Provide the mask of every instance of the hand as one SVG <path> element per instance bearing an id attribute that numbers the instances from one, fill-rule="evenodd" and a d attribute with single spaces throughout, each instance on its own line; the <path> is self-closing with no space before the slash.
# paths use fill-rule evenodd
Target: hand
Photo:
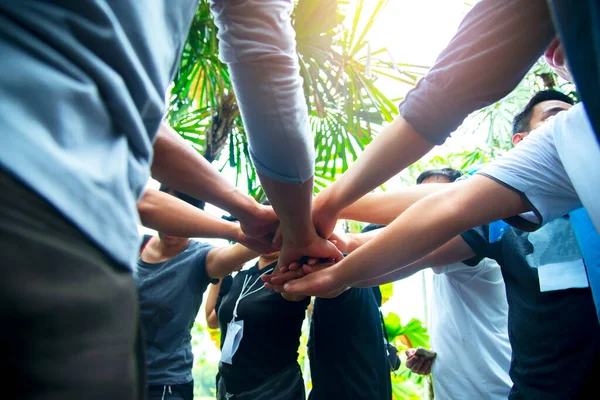
<path id="1" fill-rule="evenodd" d="M 329 239 L 341 252 L 346 254 L 351 253 L 354 249 L 353 242 L 353 238 L 351 234 L 343 233 L 338 234 L 338 233 L 333 232 L 329 238 Z"/>
<path id="2" fill-rule="evenodd" d="M 313 201 L 312 213 L 313 223 L 318 234 L 323 237 L 328 239 L 332 233 L 335 227 L 342 210 L 335 210 L 330 199 L 329 189 L 325 189 Z"/>
<path id="3" fill-rule="evenodd" d="M 334 263 L 344 258 L 342 254 L 333 243 L 313 233 L 313 235 L 303 244 L 298 245 L 284 239 L 282 247 L 279 256 L 278 269 L 284 266 L 287 267 L 293 264 L 300 266 L 302 265 L 295 262 L 309 259 L 313 259 L 311 263 L 314 264 L 316 260 L 328 260 Z"/>
<path id="4" fill-rule="evenodd" d="M 406 363 L 406 367 L 410 369 L 411 371 L 420 375 L 429 375 L 431 372 L 432 364 L 435 359 L 428 359 L 421 357 L 416 354 L 416 349 L 408 349 L 405 353 L 407 357 Z"/>
<path id="5" fill-rule="evenodd" d="M 321 265 L 312 267 L 313 266 L 303 265 L 302 272 L 296 271 L 292 271 L 300 276 L 304 273 L 306 276 L 286 282 L 283 286 L 283 290 L 288 293 L 295 294 L 302 294 L 308 296 L 314 296 L 324 298 L 329 298 L 336 297 L 349 288 L 336 274 L 338 267 L 337 265 L 333 266 L 331 264 Z"/>
<path id="6" fill-rule="evenodd" d="M 270 241 L 266 242 L 262 240 L 249 237 L 240 230 L 238 236 L 239 237 L 234 240 L 238 243 L 243 245 L 249 249 L 260 254 L 270 254 L 278 251 L 278 248 L 272 245 Z"/>
<path id="7" fill-rule="evenodd" d="M 236 216 L 239 220 L 242 231 L 249 237 L 254 238 L 265 244 L 271 244 L 274 235 L 279 225 L 279 220 L 272 207 L 268 206 L 264 206 L 257 203 L 252 199 L 254 204 L 252 210 L 239 216 Z"/>

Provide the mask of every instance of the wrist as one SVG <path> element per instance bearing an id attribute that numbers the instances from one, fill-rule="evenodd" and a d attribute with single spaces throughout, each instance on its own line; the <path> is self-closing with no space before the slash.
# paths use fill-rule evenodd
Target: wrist
<path id="1" fill-rule="evenodd" d="M 296 229 L 290 230 L 282 226 L 283 232 L 282 231 L 283 240 L 284 244 L 298 248 L 306 247 L 312 244 L 318 237 L 313 225 L 311 224 L 300 229 Z"/>
<path id="2" fill-rule="evenodd" d="M 230 195 L 230 197 L 234 200 L 228 210 L 229 212 L 241 222 L 250 220 L 256 215 L 261 212 L 260 205 L 256 202 L 254 198 L 241 192 L 237 189 L 234 189 Z"/>
<path id="3" fill-rule="evenodd" d="M 241 227 L 236 223 L 228 223 L 228 226 L 225 239 L 238 243 L 243 243 L 244 240 L 246 236 L 245 235 L 241 229 Z"/>

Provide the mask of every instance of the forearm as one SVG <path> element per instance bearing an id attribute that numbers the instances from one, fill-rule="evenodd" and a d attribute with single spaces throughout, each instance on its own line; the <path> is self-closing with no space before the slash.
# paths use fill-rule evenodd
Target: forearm
<path id="1" fill-rule="evenodd" d="M 221 176 L 219 172 L 171 128 L 167 124 L 163 123 L 160 128 L 154 146 L 154 156 L 151 168 L 152 176 L 160 182 L 173 189 L 180 191 L 200 200 L 205 201 L 229 212 L 240 219 L 252 214 L 258 206 L 252 198 L 242 193 Z"/>
<path id="2" fill-rule="evenodd" d="M 315 206 L 327 208 L 326 212 L 337 215 L 364 195 L 383 183 L 399 172 L 419 159 L 433 147 L 431 143 L 422 138 L 410 125 L 399 116 L 395 121 L 381 132 L 342 176 L 318 196 Z"/>
<path id="3" fill-rule="evenodd" d="M 348 286 L 352 286 L 363 280 L 374 278 L 411 264 L 433 251 L 457 235 L 469 228 L 529 211 L 529 206 L 519 194 L 492 180 L 481 176 L 476 176 L 466 181 L 454 183 L 447 191 L 430 195 L 412 206 L 375 238 L 332 267 L 333 274 L 338 281 Z"/>
<path id="4" fill-rule="evenodd" d="M 264 189 L 274 210 L 279 218 L 283 235 L 283 239 L 298 246 L 302 246 L 308 243 L 316 234 L 311 215 L 311 209 L 313 193 L 313 178 L 302 184 L 288 184 L 277 181 L 265 176 L 260 176 L 261 181 Z"/>
<path id="5" fill-rule="evenodd" d="M 475 256 L 475 254 L 468 244 L 459 236 L 457 236 L 436 250 L 419 260 L 407 266 L 399 268 L 384 275 L 374 278 L 358 282 L 354 287 L 369 287 L 376 286 L 404 279 L 423 269 L 444 266 L 464 261 L 469 259 Z"/>
<path id="6" fill-rule="evenodd" d="M 353 285 L 353 287 L 361 288 L 365 288 L 372 287 L 394 282 L 400 280 L 407 278 L 411 276 L 417 272 L 427 268 L 427 266 L 423 265 L 419 265 L 419 262 L 414 263 L 381 276 L 361 281 Z"/>
<path id="7" fill-rule="evenodd" d="M 413 204 L 430 194 L 440 191 L 448 189 L 447 184 L 442 184 L 430 183 L 432 184 L 412 186 L 396 192 L 370 193 L 364 196 L 349 206 L 344 209 L 340 217 L 342 219 L 347 219 L 364 222 L 388 225 Z"/>
<path id="8" fill-rule="evenodd" d="M 215 308 L 219 292 L 222 284 L 222 280 L 220 280 L 218 284 L 214 285 L 210 285 L 209 292 L 205 304 L 205 315 L 207 324 L 210 328 L 214 329 L 218 328 L 218 321 L 215 314 Z"/>
<path id="9" fill-rule="evenodd" d="M 259 254 L 238 243 L 231 246 L 215 249 L 215 255 L 211 261 L 217 269 L 225 270 L 225 272 L 220 275 L 226 275 L 232 272 L 233 270 L 241 268 L 245 263 L 259 257 Z"/>
<path id="10" fill-rule="evenodd" d="M 204 237 L 221 238 L 234 241 L 240 240 L 242 234 L 238 225 L 213 216 L 175 197 L 156 190 L 147 190 L 138 203 L 137 207 L 143 225 L 147 227 L 169 235 L 184 237 Z"/>

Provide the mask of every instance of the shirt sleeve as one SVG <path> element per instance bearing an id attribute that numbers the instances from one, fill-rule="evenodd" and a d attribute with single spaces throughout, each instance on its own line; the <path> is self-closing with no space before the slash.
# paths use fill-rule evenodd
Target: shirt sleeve
<path id="1" fill-rule="evenodd" d="M 308 113 L 296 50 L 295 33 L 290 19 L 294 6 L 292 0 L 249 0 L 243 1 L 211 0 L 211 7 L 218 30 L 220 57 L 228 65 L 237 101 L 248 137 L 251 158 L 258 172 L 275 180 L 287 183 L 304 183 L 314 174 L 314 145 L 308 119 Z"/>
<path id="2" fill-rule="evenodd" d="M 211 278 L 207 273 L 206 267 L 206 263 L 207 257 L 210 251 L 214 249 L 215 247 L 207 243 L 197 242 L 194 250 L 196 254 L 195 253 L 192 277 L 199 286 L 200 287 L 204 287 L 203 291 L 210 283 L 214 284 L 218 283 L 218 279 Z"/>
<path id="3" fill-rule="evenodd" d="M 533 221 L 518 216 L 504 220 L 519 229 L 527 231 L 535 230 L 544 224 L 562 216 L 575 209 L 581 207 L 581 203 L 561 162 L 554 141 L 554 130 L 562 125 L 561 120 L 568 117 L 573 108 L 568 111 L 560 113 L 540 128 L 532 132 L 519 144 L 502 157 L 482 168 L 477 173 L 492 179 L 522 195 L 530 205 L 536 217 Z"/>
<path id="4" fill-rule="evenodd" d="M 462 239 L 465 241 L 476 255 L 476 256 L 468 260 L 463 261 L 464 264 L 473 267 L 477 265 L 486 257 L 490 257 L 493 249 L 489 241 L 489 228 L 488 224 L 483 226 L 467 230 L 461 234 Z"/>
<path id="5" fill-rule="evenodd" d="M 555 34 L 546 0 L 482 0 L 474 6 L 465 17 L 453 39 L 442 52 L 429 72 L 406 97 L 399 107 L 400 114 L 419 134 L 434 144 L 442 144 L 445 140 L 462 122 L 468 114 L 499 100 L 513 90 L 547 47 Z"/>

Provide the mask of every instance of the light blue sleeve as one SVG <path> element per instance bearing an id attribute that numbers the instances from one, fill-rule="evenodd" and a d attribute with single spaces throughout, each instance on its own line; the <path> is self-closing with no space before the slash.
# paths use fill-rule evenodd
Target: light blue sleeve
<path id="1" fill-rule="evenodd" d="M 301 77 L 296 49 L 295 36 L 291 21 L 293 2 L 289 0 L 211 0 L 211 7 L 219 33 L 221 59 L 228 65 L 241 114 L 248 137 L 251 157 L 258 172 L 275 180 L 287 183 L 304 183 L 314 174 L 314 145 L 308 119 L 308 111 L 303 92 L 303 81 Z"/>
<path id="2" fill-rule="evenodd" d="M 554 141 L 554 130 L 560 125 L 560 121 L 567 117 L 571 111 L 566 111 L 559 114 L 540 128 L 533 131 L 520 143 L 506 154 L 500 158 L 482 168 L 477 173 L 494 180 L 523 195 L 529 203 L 538 220 L 533 229 L 538 227 L 564 215 L 577 208 L 581 207 L 581 203 L 561 162 Z M 520 219 L 525 224 L 516 227 L 525 230 L 532 230 L 524 219 Z"/>

